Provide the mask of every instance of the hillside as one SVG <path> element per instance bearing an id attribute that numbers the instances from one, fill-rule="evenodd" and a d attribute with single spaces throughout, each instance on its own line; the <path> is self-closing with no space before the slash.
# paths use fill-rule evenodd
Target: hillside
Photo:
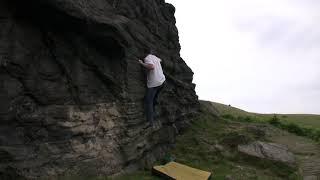
<path id="1" fill-rule="evenodd" d="M 214 106 L 217 110 L 221 116 L 226 116 L 231 115 L 235 117 L 240 117 L 238 116 L 257 118 L 257 120 L 267 121 L 271 119 L 275 114 L 265 114 L 253 113 L 242 110 L 235 107 L 215 102 L 211 102 L 212 106 Z M 306 114 L 276 114 L 277 117 L 282 121 L 284 121 L 290 123 L 294 123 L 301 126 L 305 127 L 316 128 L 320 128 L 320 115 Z"/>
<path id="2" fill-rule="evenodd" d="M 320 178 L 320 147 L 318 143 L 308 138 L 295 135 L 272 125 L 267 121 L 257 121 L 251 120 L 255 117 L 272 118 L 274 115 L 261 115 L 244 111 L 239 109 L 216 103 L 200 101 L 201 107 L 201 112 L 200 117 L 192 122 L 190 128 L 184 133 L 177 138 L 176 146 L 167 154 L 167 159 L 157 162 L 157 164 L 163 164 L 168 160 L 173 159 L 177 162 L 183 163 L 193 167 L 213 172 L 212 180 L 234 179 L 249 180 L 290 179 L 294 180 L 307 179 L 315 179 Z M 280 147 L 288 148 L 288 152 L 292 154 L 296 162 L 293 166 L 289 164 L 249 156 L 239 152 L 238 147 L 242 144 L 249 144 L 256 141 L 268 143 L 273 143 Z M 154 176 L 147 170 L 111 179 L 121 180 L 160 179 L 159 177 Z M 245 116 L 249 116 L 252 118 L 228 118 L 228 117 Z M 300 117 L 297 115 L 292 115 L 295 117 Z"/>

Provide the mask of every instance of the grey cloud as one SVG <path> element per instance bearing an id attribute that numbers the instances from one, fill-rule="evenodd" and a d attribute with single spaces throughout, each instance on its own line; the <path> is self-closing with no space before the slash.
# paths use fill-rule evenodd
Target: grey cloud
<path id="1" fill-rule="evenodd" d="M 257 35 L 258 42 L 260 43 L 261 47 L 279 47 L 284 49 L 290 52 L 294 51 L 309 50 L 316 47 L 320 47 L 320 34 L 314 32 L 320 32 L 320 26 L 316 25 L 311 25 L 307 26 L 299 24 L 299 22 L 296 22 L 290 19 L 286 19 L 282 17 L 265 17 L 263 18 L 247 20 L 247 22 L 237 23 L 239 30 L 253 33 L 253 34 Z"/>

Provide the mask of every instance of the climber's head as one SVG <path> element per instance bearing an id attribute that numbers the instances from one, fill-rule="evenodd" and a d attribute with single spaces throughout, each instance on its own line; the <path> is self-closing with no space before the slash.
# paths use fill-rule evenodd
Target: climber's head
<path id="1" fill-rule="evenodd" d="M 146 47 L 142 49 L 142 56 L 146 57 L 149 53 L 150 54 L 151 49 L 148 47 Z"/>
<path id="2" fill-rule="evenodd" d="M 149 54 L 151 54 L 155 55 L 156 54 L 156 50 L 152 48 L 149 50 Z"/>
<path id="3" fill-rule="evenodd" d="M 158 56 L 157 52 L 155 48 L 146 47 L 142 49 L 142 53 L 140 57 L 140 59 L 144 59 L 145 58 L 149 55 L 151 54 L 157 56 Z"/>
<path id="4" fill-rule="evenodd" d="M 145 47 L 144 49 L 143 47 L 143 58 L 150 54 L 156 55 L 156 50 L 153 48 L 149 47 Z"/>

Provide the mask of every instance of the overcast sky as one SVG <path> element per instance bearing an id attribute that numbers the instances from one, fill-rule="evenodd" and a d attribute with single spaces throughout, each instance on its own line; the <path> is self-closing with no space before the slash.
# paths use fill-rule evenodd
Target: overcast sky
<path id="1" fill-rule="evenodd" d="M 320 0 L 314 0 L 199 0 L 195 1 L 173 0 L 165 0 L 176 7 L 176 16 L 182 50 L 181 55 L 194 72 L 194 81 L 199 98 L 232 105 L 251 112 L 268 113 L 320 113 Z"/>

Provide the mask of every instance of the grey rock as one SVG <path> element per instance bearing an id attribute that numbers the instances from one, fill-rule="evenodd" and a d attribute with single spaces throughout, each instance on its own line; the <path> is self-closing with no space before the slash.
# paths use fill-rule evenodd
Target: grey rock
<path id="1" fill-rule="evenodd" d="M 153 162 L 164 156 L 175 141 L 176 132 L 186 127 L 199 111 L 199 105 L 192 81 L 193 73 L 180 56 L 180 44 L 174 16 L 175 8 L 161 0 L 122 0 L 32 0 L 28 1 L 2 0 L 0 6 L 0 177 L 22 177 L 31 179 L 53 177 L 66 174 L 109 175 L 140 167 L 151 166 Z M 161 112 L 157 117 L 162 123 L 162 127 L 156 131 L 146 127 L 143 101 L 146 88 L 144 71 L 137 61 L 144 55 L 143 48 L 154 48 L 161 59 L 167 80 L 166 85 L 159 96 L 159 103 L 155 110 Z"/>
<path id="2" fill-rule="evenodd" d="M 233 175 L 226 175 L 225 178 L 225 180 L 233 180 L 235 179 L 231 176 Z"/>
<path id="3" fill-rule="evenodd" d="M 318 180 L 320 177 L 314 176 L 307 176 L 303 177 L 303 180 Z"/>
<path id="4" fill-rule="evenodd" d="M 221 152 L 224 151 L 224 147 L 218 144 L 215 144 L 213 147 L 214 150 L 217 151 Z"/>
<path id="5" fill-rule="evenodd" d="M 238 151 L 249 156 L 255 157 L 257 158 L 269 160 L 282 163 L 287 165 L 291 167 L 294 167 L 296 163 L 293 153 L 289 152 L 288 148 L 286 146 L 278 144 L 257 141 L 247 145 L 238 145 Z"/>

